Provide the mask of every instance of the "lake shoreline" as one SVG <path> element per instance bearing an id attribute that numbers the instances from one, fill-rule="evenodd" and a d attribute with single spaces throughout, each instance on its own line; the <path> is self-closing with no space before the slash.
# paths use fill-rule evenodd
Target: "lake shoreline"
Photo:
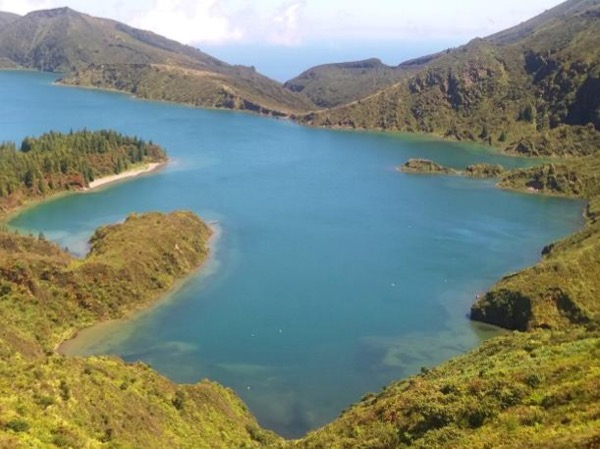
<path id="1" fill-rule="evenodd" d="M 222 233 L 222 229 L 218 222 L 209 222 L 208 225 L 212 232 L 207 244 L 210 253 L 200 264 L 184 277 L 176 280 L 171 288 L 161 294 L 151 303 L 134 308 L 118 319 L 103 320 L 93 323 L 86 327 L 69 331 L 67 335 L 55 346 L 54 351 L 62 355 L 69 356 L 68 351 L 69 346 L 73 345 L 73 341 L 79 338 L 82 334 L 99 332 L 103 328 L 125 323 L 141 314 L 147 313 L 153 309 L 168 302 L 169 297 L 180 289 L 192 278 L 205 268 L 214 256 L 217 242 Z M 89 183 L 89 186 L 79 190 L 58 192 L 47 197 L 28 201 L 5 213 L 0 218 L 0 223 L 9 224 L 12 219 L 29 209 L 38 206 L 44 202 L 58 200 L 68 195 L 88 193 L 112 186 L 118 183 L 129 181 L 137 177 L 147 175 L 160 170 L 168 164 L 169 160 L 165 161 L 140 164 L 118 174 L 101 177 Z"/>
<path id="2" fill-rule="evenodd" d="M 89 186 L 81 190 L 81 192 L 86 192 L 99 189 L 100 188 L 115 183 L 159 170 L 165 166 L 168 162 L 150 162 L 139 167 L 135 167 L 131 169 L 124 171 L 114 175 L 105 176 L 94 180 L 89 183 Z"/>
<path id="3" fill-rule="evenodd" d="M 219 222 L 209 222 L 208 225 L 212 232 L 207 244 L 209 251 L 208 256 L 195 268 L 189 273 L 182 278 L 176 280 L 172 286 L 167 290 L 159 295 L 155 300 L 148 304 L 142 305 L 127 312 L 120 318 L 102 320 L 92 323 L 88 326 L 70 331 L 68 335 L 60 342 L 55 346 L 54 351 L 57 353 L 67 357 L 78 356 L 72 352 L 77 348 L 83 346 L 87 346 L 90 341 L 97 341 L 97 336 L 105 334 L 106 330 L 115 327 L 125 326 L 131 321 L 152 311 L 156 308 L 168 304 L 175 293 L 181 289 L 196 276 L 200 274 L 214 259 L 218 242 L 223 232 Z"/>
<path id="4" fill-rule="evenodd" d="M 81 189 L 73 190 L 66 190 L 54 193 L 49 196 L 27 200 L 13 209 L 0 211 L 0 224 L 10 225 L 11 221 L 18 216 L 31 208 L 36 207 L 45 202 L 57 200 L 66 196 L 76 194 L 83 194 L 99 190 L 101 188 L 124 181 L 130 180 L 135 177 L 150 174 L 158 171 L 164 168 L 170 161 L 166 161 L 145 163 L 124 171 L 116 175 L 111 175 L 99 178 L 91 182 L 89 186 Z"/>

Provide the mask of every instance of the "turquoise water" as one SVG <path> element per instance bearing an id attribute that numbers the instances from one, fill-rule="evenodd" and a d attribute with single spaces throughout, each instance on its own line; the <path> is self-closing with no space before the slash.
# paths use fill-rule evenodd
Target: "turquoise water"
<path id="1" fill-rule="evenodd" d="M 237 390 L 263 425 L 291 437 L 329 421 L 367 392 L 379 390 L 385 384 L 472 348 L 495 331 L 470 323 L 465 316 L 477 292 L 483 291 L 503 275 L 537 261 L 542 246 L 581 227 L 581 202 L 502 192 L 491 182 L 454 177 L 406 175 L 394 169 L 410 157 L 425 157 L 458 168 L 474 162 L 499 162 L 509 166 L 523 165 L 523 160 L 503 157 L 478 147 L 376 133 L 339 132 L 304 128 L 292 123 L 240 113 L 201 110 L 169 104 L 141 101 L 120 94 L 52 86 L 52 76 L 32 73 L 0 72 L 0 139 L 14 140 L 52 130 L 114 128 L 164 145 L 173 161 L 163 171 L 96 191 L 64 197 L 27 210 L 12 221 L 11 226 L 43 234 L 82 256 L 86 250 L 86 240 L 97 226 L 122 220 L 128 213 L 155 210 L 191 209 L 209 221 L 218 221 L 221 232 L 209 266 L 156 307 L 126 323 L 118 323 L 73 343 L 71 354 L 117 354 L 128 360 L 141 360 L 178 382 L 194 382 L 207 377 Z"/>

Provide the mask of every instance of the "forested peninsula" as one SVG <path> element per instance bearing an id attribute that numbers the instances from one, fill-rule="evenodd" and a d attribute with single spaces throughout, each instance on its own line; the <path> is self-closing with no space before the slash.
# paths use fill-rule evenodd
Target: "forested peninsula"
<path id="1" fill-rule="evenodd" d="M 84 131 L 66 133 L 50 132 L 37 137 L 26 137 L 19 146 L 12 142 L 0 143 L 0 214 L 9 212 L 28 202 L 45 198 L 62 192 L 82 190 L 89 187 L 90 183 L 100 178 L 117 174 L 152 163 L 164 163 L 167 159 L 164 150 L 152 143 L 133 137 L 125 136 L 111 130 Z"/>

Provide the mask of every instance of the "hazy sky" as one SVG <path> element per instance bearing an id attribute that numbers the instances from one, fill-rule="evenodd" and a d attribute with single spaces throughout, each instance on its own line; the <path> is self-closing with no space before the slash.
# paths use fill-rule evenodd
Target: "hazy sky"
<path id="1" fill-rule="evenodd" d="M 210 49 L 214 53 L 225 54 L 243 59 L 232 63 L 245 63 L 245 51 L 250 48 L 275 48 L 281 54 L 307 53 L 307 49 L 321 47 L 342 50 L 352 55 L 348 47 L 357 46 L 356 57 L 351 59 L 360 59 L 363 55 L 358 49 L 362 44 L 364 51 L 376 51 L 380 45 L 383 54 L 372 53 L 368 55 L 388 59 L 385 54 L 394 44 L 406 47 L 415 44 L 426 49 L 438 50 L 463 43 L 475 37 L 487 35 L 519 23 L 560 3 L 560 0 L 504 0 L 492 2 L 475 0 L 213 0 L 0 0 L 0 10 L 24 14 L 32 10 L 68 6 L 79 11 L 98 16 L 112 18 L 140 28 L 148 29 L 181 42 Z M 398 64 L 406 53 L 399 50 L 397 59 L 385 62 Z"/>

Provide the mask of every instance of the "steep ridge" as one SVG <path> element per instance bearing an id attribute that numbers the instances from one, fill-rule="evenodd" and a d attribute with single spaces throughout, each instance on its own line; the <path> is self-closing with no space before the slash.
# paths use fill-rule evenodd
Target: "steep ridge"
<path id="1" fill-rule="evenodd" d="M 201 106 L 233 108 L 272 112 L 280 115 L 313 109 L 314 105 L 303 96 L 295 94 L 285 89 L 278 83 L 259 74 L 252 67 L 232 66 L 196 49 L 165 38 L 148 31 L 140 30 L 112 20 L 98 18 L 77 12 L 69 8 L 60 8 L 51 10 L 32 12 L 7 24 L 0 29 L 0 67 L 23 67 L 46 71 L 67 73 L 64 83 L 119 89 L 145 97 L 190 103 Z M 118 78 L 128 78 L 130 83 L 111 82 L 115 73 Z M 180 84 L 185 84 L 188 97 L 182 98 L 178 92 L 183 89 Z M 163 86 L 163 75 L 173 82 L 174 86 Z M 149 75 L 158 75 L 152 79 L 153 89 L 147 89 Z M 225 96 L 231 101 L 214 101 Z M 145 86 L 138 89 L 138 84 Z"/>
<path id="2" fill-rule="evenodd" d="M 441 136 L 482 142 L 503 148 L 510 152 L 532 155 L 574 155 L 591 152 L 600 130 L 600 47 L 598 39 L 600 32 L 600 3 L 596 0 L 571 0 L 534 19 L 508 31 L 482 39 L 476 39 L 463 46 L 443 54 L 429 62 L 427 66 L 408 79 L 347 105 L 298 117 L 301 122 L 311 125 L 431 133 Z"/>

